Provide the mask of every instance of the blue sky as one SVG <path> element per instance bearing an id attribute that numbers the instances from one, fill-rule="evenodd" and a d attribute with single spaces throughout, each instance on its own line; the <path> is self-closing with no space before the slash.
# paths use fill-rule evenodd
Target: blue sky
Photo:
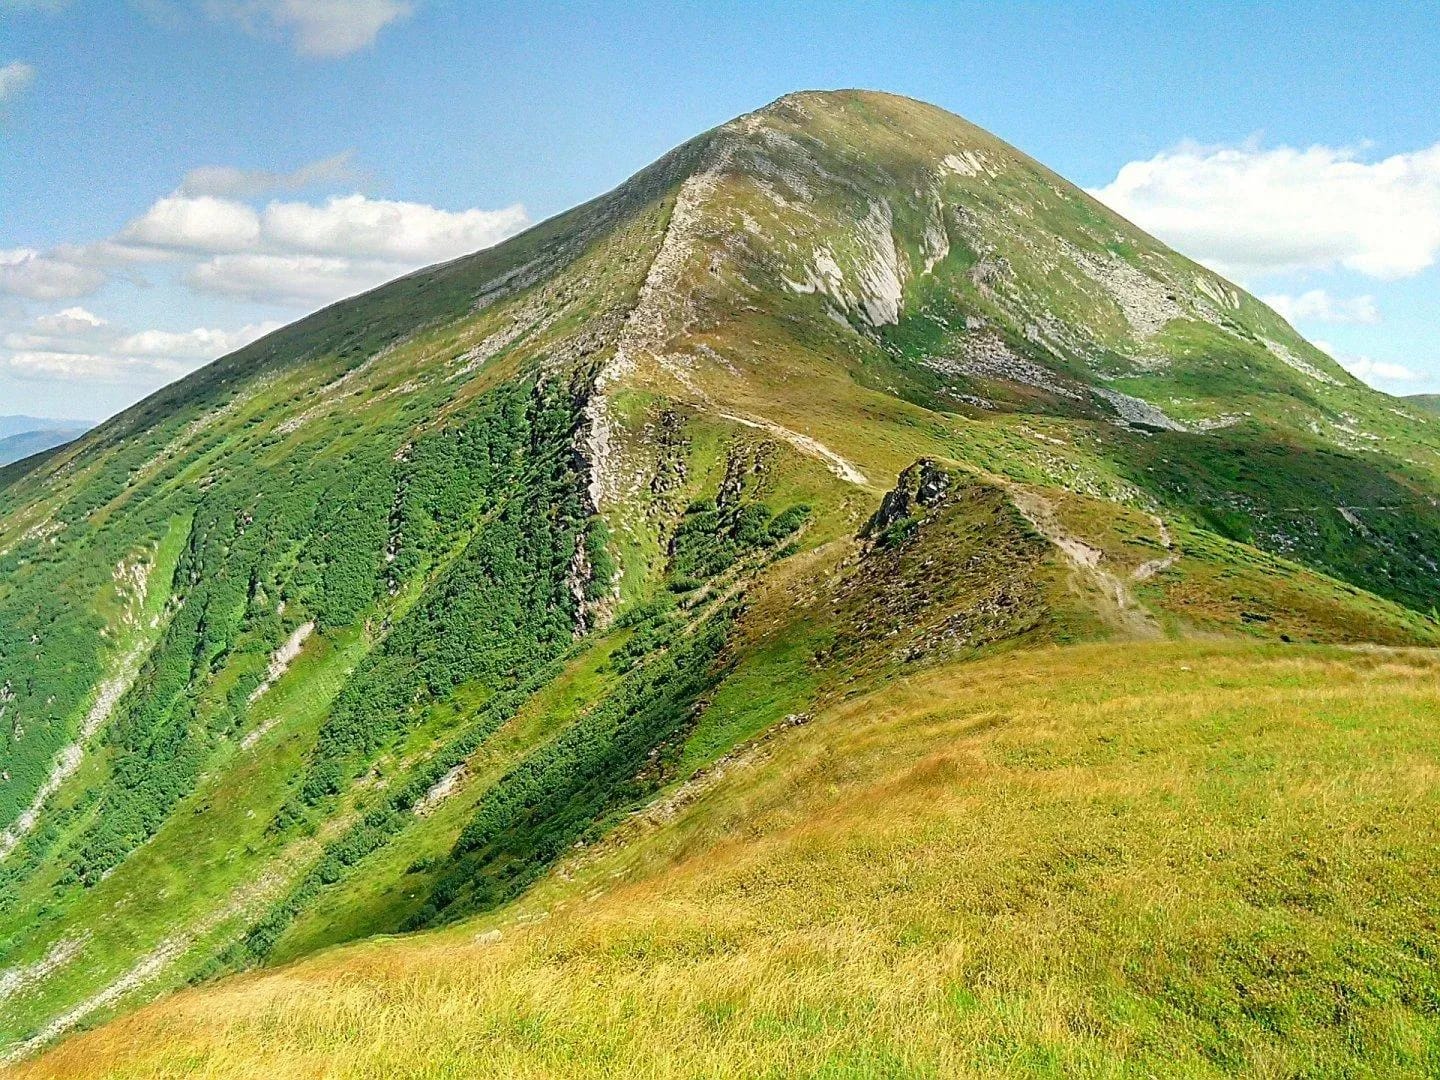
<path id="1" fill-rule="evenodd" d="M 1096 192 L 1135 221 L 1277 303 L 1304 332 L 1375 384 L 1396 394 L 1440 390 L 1440 15 L 1440 4 L 1267 4 L 963 4 L 493 4 L 432 0 L 0 0 L 0 412 L 99 418 L 251 337 L 337 297 L 427 262 L 484 245 L 609 187 L 687 137 L 794 89 L 861 86 L 919 96 L 970 118 Z"/>

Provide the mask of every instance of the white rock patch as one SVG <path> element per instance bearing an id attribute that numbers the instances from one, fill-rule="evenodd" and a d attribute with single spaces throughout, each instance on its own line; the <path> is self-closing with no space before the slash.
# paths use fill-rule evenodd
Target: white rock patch
<path id="1" fill-rule="evenodd" d="M 873 327 L 897 323 L 903 296 L 903 273 L 893 234 L 893 213 L 888 202 L 877 200 L 871 202 L 867 216 L 860 222 L 858 236 L 864 257 L 857 270 L 862 309 L 866 319 Z"/>
<path id="2" fill-rule="evenodd" d="M 1194 281 L 1197 290 L 1212 301 L 1221 307 L 1236 311 L 1240 306 L 1240 298 L 1238 293 L 1220 280 L 1202 276 L 1197 276 Z"/>
<path id="3" fill-rule="evenodd" d="M 247 700 L 252 703 L 259 699 L 276 681 L 284 675 L 290 665 L 299 655 L 306 641 L 315 630 L 315 622 L 308 621 L 297 628 L 290 636 L 271 656 L 264 681 L 252 691 Z"/>
<path id="4" fill-rule="evenodd" d="M 88 931 L 80 935 L 63 938 L 55 942 L 42 958 L 30 964 L 17 966 L 0 973 L 0 1002 L 5 1001 L 45 978 L 79 954 L 89 937 Z"/>
<path id="5" fill-rule="evenodd" d="M 432 813 L 441 803 L 456 791 L 467 772 L 467 766 L 463 763 L 449 770 L 431 786 L 413 808 L 414 816 L 425 817 Z"/>
<path id="6" fill-rule="evenodd" d="M 941 167 L 945 171 L 961 177 L 994 176 L 993 170 L 986 155 L 976 150 L 965 149 L 945 156 L 941 160 Z"/>
<path id="7" fill-rule="evenodd" d="M 924 273 L 928 274 L 949 255 L 950 249 L 949 238 L 944 219 L 944 206 L 937 194 L 932 199 L 930 213 L 923 236 L 924 264 Z"/>
<path id="8" fill-rule="evenodd" d="M 1071 246 L 1070 252 L 1077 266 L 1110 295 L 1120 309 L 1137 337 L 1143 339 L 1155 336 L 1172 320 L 1184 317 L 1186 312 L 1173 297 L 1167 285 L 1116 256 L 1102 257 Z"/>
<path id="9" fill-rule="evenodd" d="M 854 236 L 856 245 L 855 258 L 839 255 L 827 245 L 817 246 L 802 281 L 781 277 L 791 290 L 803 294 L 821 293 L 833 300 L 845 311 L 852 312 L 864 322 L 874 327 L 897 323 L 903 299 L 903 287 L 908 267 L 902 260 L 893 235 L 893 212 L 888 202 L 874 199 L 869 203 L 866 216 L 859 221 Z M 935 261 L 948 253 L 948 241 L 941 223 L 938 237 L 926 242 L 945 246 Z M 848 275 L 841 259 L 854 264 Z"/>
<path id="10" fill-rule="evenodd" d="M 1064 384 L 1048 369 L 1014 352 L 996 335 L 984 332 L 970 334 L 963 344 L 960 358 L 945 356 L 929 356 L 920 361 L 926 366 L 945 374 L 978 377 L 1027 385 L 1074 400 L 1080 400 L 1080 395 Z"/>
<path id="11" fill-rule="evenodd" d="M 1262 339 L 1268 351 L 1294 370 L 1320 383 L 1331 386 L 1341 386 L 1340 381 L 1297 355 L 1282 344 L 1268 339 Z"/>

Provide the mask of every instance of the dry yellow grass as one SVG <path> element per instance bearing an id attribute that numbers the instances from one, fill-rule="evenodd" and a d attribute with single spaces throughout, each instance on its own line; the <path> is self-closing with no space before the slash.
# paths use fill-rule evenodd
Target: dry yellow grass
<path id="1" fill-rule="evenodd" d="M 297 965 L 186 991 L 68 1042 L 13 1072 L 18 1077 L 255 1077 L 1107 1075 L 1414 1075 L 1440 1066 L 1440 977 L 1434 972 L 1440 904 L 1440 743 L 1440 659 L 1429 652 L 1171 643 L 1038 650 L 932 671 L 843 705 L 767 743 L 673 810 L 631 819 L 597 850 L 580 853 L 509 911 L 447 931 L 338 949 Z"/>

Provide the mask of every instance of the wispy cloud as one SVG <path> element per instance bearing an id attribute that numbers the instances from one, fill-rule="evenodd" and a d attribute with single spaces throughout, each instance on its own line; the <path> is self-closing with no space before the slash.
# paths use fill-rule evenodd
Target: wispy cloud
<path id="1" fill-rule="evenodd" d="M 193 366 L 169 359 L 120 357 L 112 354 L 27 350 L 12 352 L 0 358 L 0 370 L 12 377 L 24 380 L 57 381 L 64 383 L 97 383 L 127 387 L 139 392 L 157 389 L 193 370 Z"/>
<path id="2" fill-rule="evenodd" d="M 1302 323 L 1308 321 L 1327 323 L 1375 323 L 1379 321 L 1379 310 L 1373 296 L 1365 295 L 1345 298 L 1335 297 L 1323 289 L 1312 289 L 1298 295 L 1282 294 L 1267 294 L 1260 298 L 1291 323 Z"/>
<path id="3" fill-rule="evenodd" d="M 1330 355 L 1339 363 L 1358 378 L 1384 390 L 1387 383 L 1413 383 L 1425 379 L 1424 375 L 1402 364 L 1375 360 L 1366 356 L 1346 353 L 1323 341 L 1315 341 L 1315 345 Z"/>
<path id="4" fill-rule="evenodd" d="M 212 196 L 241 199 L 254 198 L 275 192 L 293 192 L 324 185 L 349 184 L 360 181 L 364 175 L 353 165 L 354 151 L 347 150 L 331 157 L 308 163 L 290 172 L 278 172 L 267 170 L 247 170 L 229 166 L 204 166 L 188 171 L 181 183 L 178 193 L 187 196 Z"/>
<path id="5" fill-rule="evenodd" d="M 185 272 L 184 282 L 195 290 L 229 298 L 299 308 L 314 307 L 367 290 L 395 276 L 394 264 L 322 256 L 256 253 L 219 255 L 191 267 Z"/>
<path id="6" fill-rule="evenodd" d="M 105 272 L 71 253 L 59 249 L 49 252 L 26 248 L 0 250 L 0 292 L 35 300 L 48 301 L 70 299 L 91 294 L 103 285 L 107 277 Z"/>
<path id="7" fill-rule="evenodd" d="M 288 37 L 299 55 L 317 58 L 334 58 L 346 56 L 370 46 L 385 27 L 412 14 L 415 5 L 407 0 L 208 0 L 206 7 L 212 16 L 236 21 L 253 33 L 279 33 Z"/>
<path id="8" fill-rule="evenodd" d="M 0 66 L 0 105 L 5 104 L 29 88 L 35 77 L 35 69 L 30 64 L 20 61 L 13 61 Z"/>

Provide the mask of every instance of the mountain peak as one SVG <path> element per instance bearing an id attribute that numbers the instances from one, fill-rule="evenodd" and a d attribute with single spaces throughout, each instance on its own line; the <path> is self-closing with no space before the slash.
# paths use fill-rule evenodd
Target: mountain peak
<path id="1" fill-rule="evenodd" d="M 0 790 L 0 1053 L 20 1056 L 122 1004 L 208 974 L 297 957 L 351 938 L 421 928 L 510 905 L 562 859 L 586 882 L 601 833 L 617 844 L 704 797 L 712 781 L 833 706 L 997 653 L 991 675 L 955 674 L 955 687 L 1012 683 L 1019 650 L 1045 644 L 1042 664 L 1124 665 L 1125 645 L 1174 638 L 1154 661 L 1172 674 L 1195 641 L 1435 644 L 1440 511 L 1440 425 L 1355 382 L 1254 297 L 1145 234 L 1018 150 L 939 108 L 869 90 L 793 94 L 687 142 L 612 191 L 491 249 L 420 271 L 323 310 L 201 370 L 49 457 L 0 472 L 0 714 L 5 724 Z M 1314 697 L 1295 707 L 1313 729 Z"/>
<path id="2" fill-rule="evenodd" d="M 911 99 L 870 90 L 798 91 L 719 127 L 703 141 L 675 192 L 673 209 L 619 355 L 627 373 L 643 358 L 668 388 L 713 397 L 747 361 L 726 355 L 716 328 L 740 318 L 753 325 L 758 311 L 810 321 L 840 356 L 878 352 L 920 366 L 949 384 L 950 407 L 1082 416 L 1151 428 L 1205 430 L 1239 421 L 1247 389 L 1290 396 L 1292 423 L 1310 425 L 1324 396 L 1368 394 L 1332 360 L 1300 338 L 1274 313 L 1227 281 L 1170 250 L 1022 153 L 951 113 Z M 1247 356 L 1210 384 L 1198 375 L 1196 351 L 1180 338 L 1206 338 L 1205 358 L 1223 350 Z M 1266 379 L 1236 379 L 1242 370 L 1264 368 Z M 766 298 L 761 302 L 735 303 L 736 295 Z"/>
<path id="3" fill-rule="evenodd" d="M 857 107 L 897 107 L 904 108 L 915 107 L 942 112 L 939 108 L 919 100 L 890 92 L 863 88 L 838 88 L 834 89 L 807 89 L 788 92 L 746 116 L 776 112 L 797 112 L 803 115 L 807 109 L 841 110 Z"/>

